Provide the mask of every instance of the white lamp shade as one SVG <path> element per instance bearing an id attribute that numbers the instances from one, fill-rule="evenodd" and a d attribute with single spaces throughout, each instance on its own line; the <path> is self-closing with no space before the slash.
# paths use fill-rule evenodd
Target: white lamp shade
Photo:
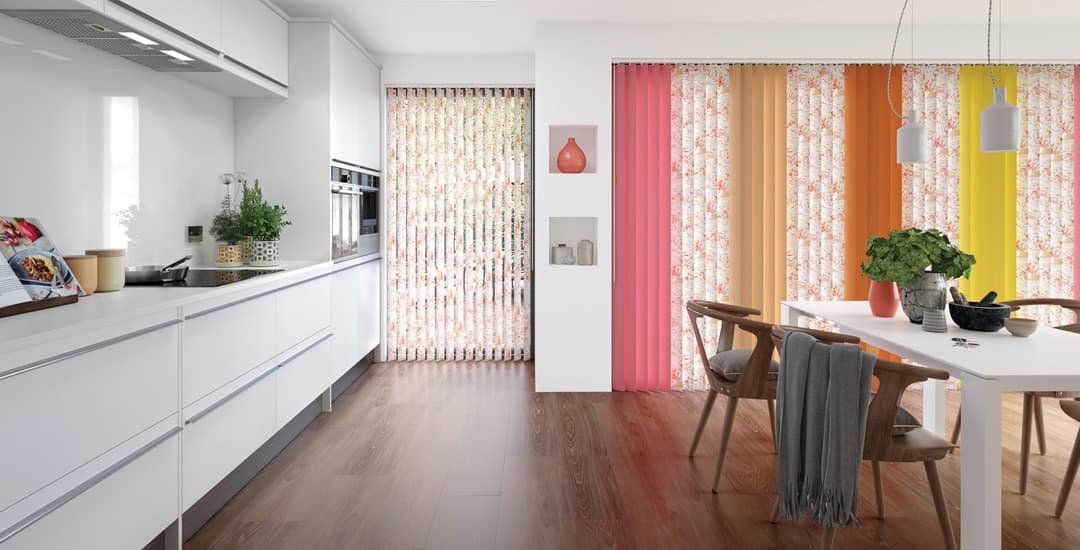
<path id="1" fill-rule="evenodd" d="M 896 153 L 897 163 L 926 163 L 928 156 L 928 144 L 927 129 L 919 120 L 919 110 L 911 110 L 903 117 L 905 124 L 897 130 L 897 149 Z"/>
<path id="2" fill-rule="evenodd" d="M 1017 107 L 1008 103 L 1006 99 L 1006 87 L 994 87 L 994 102 L 980 112 L 980 150 L 985 153 L 1006 152 L 1014 152 L 1019 150 L 1020 140 L 1020 113 Z"/>

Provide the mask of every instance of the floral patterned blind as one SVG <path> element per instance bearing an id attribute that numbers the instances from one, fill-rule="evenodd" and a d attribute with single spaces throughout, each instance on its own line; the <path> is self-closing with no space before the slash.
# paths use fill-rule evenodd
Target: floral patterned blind
<path id="1" fill-rule="evenodd" d="M 527 360 L 531 358 L 532 243 L 531 198 L 533 183 L 532 150 L 532 90 L 525 89 L 390 88 L 387 93 L 387 161 L 385 182 L 387 333 L 388 360 Z"/>

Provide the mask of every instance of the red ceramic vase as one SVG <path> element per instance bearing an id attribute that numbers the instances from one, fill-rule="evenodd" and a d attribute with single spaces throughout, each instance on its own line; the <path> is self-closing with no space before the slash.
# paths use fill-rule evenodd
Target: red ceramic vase
<path id="1" fill-rule="evenodd" d="M 895 316 L 898 310 L 900 303 L 899 293 L 898 288 L 895 282 L 885 282 L 871 281 L 868 299 L 871 311 L 874 316 L 891 318 Z"/>
<path id="2" fill-rule="evenodd" d="M 557 158 L 557 166 L 560 172 L 573 174 L 580 173 L 585 169 L 586 163 L 586 158 L 584 152 L 577 144 L 575 138 L 569 138 L 567 142 L 560 151 Z"/>

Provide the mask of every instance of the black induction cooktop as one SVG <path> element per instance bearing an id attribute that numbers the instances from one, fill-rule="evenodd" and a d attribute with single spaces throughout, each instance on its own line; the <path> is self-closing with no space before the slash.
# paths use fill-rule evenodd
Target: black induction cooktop
<path id="1" fill-rule="evenodd" d="M 183 282 L 165 284 L 165 286 L 198 287 L 216 287 L 238 282 L 261 276 L 284 271 L 283 269 L 228 269 L 224 270 L 218 269 L 191 269 Z"/>

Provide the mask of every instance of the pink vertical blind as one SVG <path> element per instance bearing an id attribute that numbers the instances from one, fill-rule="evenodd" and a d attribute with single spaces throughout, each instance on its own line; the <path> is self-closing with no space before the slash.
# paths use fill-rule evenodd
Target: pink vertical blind
<path id="1" fill-rule="evenodd" d="M 615 284 L 613 288 L 613 389 L 620 391 L 670 390 L 671 329 L 672 310 L 670 301 L 671 147 L 671 67 L 664 65 L 615 65 L 614 70 L 614 146 L 615 150 L 614 205 Z"/>
<path id="2" fill-rule="evenodd" d="M 1073 143 L 1074 151 L 1074 181 L 1074 215 L 1080 212 L 1080 140 L 1074 135 Z M 1073 244 L 1074 250 L 1073 259 L 1074 278 L 1073 276 L 1074 297 L 1080 300 L 1080 235 L 1074 234 Z M 1080 119 L 1080 65 L 1074 68 L 1074 128 Z M 1080 223 L 1075 226 L 1080 228 Z"/>

